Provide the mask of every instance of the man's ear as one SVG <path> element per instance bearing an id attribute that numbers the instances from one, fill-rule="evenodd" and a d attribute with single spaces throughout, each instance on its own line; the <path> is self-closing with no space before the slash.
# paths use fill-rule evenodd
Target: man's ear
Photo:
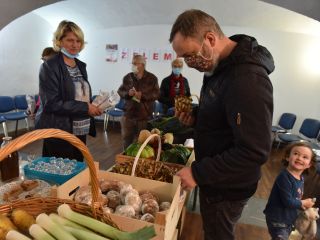
<path id="1" fill-rule="evenodd" d="M 211 47 L 214 47 L 216 43 L 216 35 L 212 32 L 208 32 L 206 36 L 209 41 Z"/>

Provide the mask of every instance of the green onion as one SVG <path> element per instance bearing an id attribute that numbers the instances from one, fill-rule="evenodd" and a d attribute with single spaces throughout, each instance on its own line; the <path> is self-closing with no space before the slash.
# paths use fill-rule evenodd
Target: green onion
<path id="1" fill-rule="evenodd" d="M 101 237 L 103 236 L 97 235 L 97 234 L 87 230 L 83 230 L 71 227 L 65 226 L 63 226 L 65 230 L 72 234 L 74 236 L 79 240 L 90 240 L 88 239 L 97 240 L 110 240 L 109 238 Z"/>
<path id="2" fill-rule="evenodd" d="M 56 238 L 56 239 L 61 240 L 77 240 L 75 237 L 66 231 L 61 227 L 50 219 L 49 216 L 44 213 L 43 213 L 39 215 L 38 215 L 36 219 L 37 224 L 38 224 Z"/>
<path id="3" fill-rule="evenodd" d="M 89 231 L 91 231 L 86 228 L 78 224 L 67 219 L 62 217 L 57 214 L 53 213 L 52 212 L 49 216 L 49 218 L 59 225 L 64 227 L 65 226 L 66 226 L 79 229 L 80 229 Z"/>
<path id="4" fill-rule="evenodd" d="M 90 229 L 103 235 L 104 236 L 117 240 L 147 240 L 155 236 L 155 231 L 153 226 L 148 226 L 134 232 L 124 232 L 117 229 L 109 225 L 87 216 L 83 215 L 72 210 L 69 205 L 63 204 L 58 207 L 58 214 L 62 217 L 66 218 L 72 221 Z"/>
<path id="5" fill-rule="evenodd" d="M 26 236 L 15 230 L 11 230 L 7 233 L 6 238 L 6 240 L 32 240 Z"/>
<path id="6" fill-rule="evenodd" d="M 31 236 L 37 240 L 55 240 L 55 238 L 54 238 L 41 227 L 40 225 L 36 224 L 32 224 L 30 228 L 29 227 L 29 232 Z"/>

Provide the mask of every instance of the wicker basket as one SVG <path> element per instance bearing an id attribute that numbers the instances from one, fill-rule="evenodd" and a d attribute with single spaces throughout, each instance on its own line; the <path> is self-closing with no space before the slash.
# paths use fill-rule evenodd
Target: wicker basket
<path id="1" fill-rule="evenodd" d="M 116 155 L 116 165 L 111 171 L 122 174 L 146 178 L 154 180 L 167 182 L 172 183 L 174 174 L 185 166 L 173 163 L 159 161 L 161 152 L 161 137 L 157 134 L 151 134 L 144 142 L 140 147 L 138 152 L 135 157 L 121 154 Z M 158 149 L 157 155 L 155 160 L 153 159 L 140 158 L 141 153 L 147 144 L 154 138 L 156 138 L 158 142 Z M 128 169 L 121 171 L 121 167 Z"/>
<path id="2" fill-rule="evenodd" d="M 14 201 L 7 204 L 0 205 L 0 214 L 9 214 L 13 209 L 22 208 L 32 215 L 35 216 L 43 212 L 48 213 L 56 212 L 58 206 L 64 203 L 69 204 L 72 209 L 80 213 L 94 217 L 115 227 L 117 227 L 108 215 L 103 213 L 102 206 L 98 200 L 100 191 L 99 186 L 96 169 L 94 163 L 93 157 L 84 143 L 77 137 L 67 132 L 56 129 L 45 129 L 41 130 L 36 130 L 25 134 L 15 139 L 4 147 L 0 149 L 0 162 L 11 153 L 18 150 L 35 141 L 48 138 L 57 138 L 65 140 L 80 150 L 84 157 L 90 172 L 90 178 L 92 193 L 92 205 L 90 206 L 83 204 L 76 203 L 72 200 L 68 200 L 55 198 L 32 198 Z"/>

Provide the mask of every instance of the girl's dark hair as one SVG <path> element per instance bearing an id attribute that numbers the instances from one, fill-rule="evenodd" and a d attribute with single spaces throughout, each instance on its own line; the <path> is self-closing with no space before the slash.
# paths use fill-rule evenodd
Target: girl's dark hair
<path id="1" fill-rule="evenodd" d="M 288 166 L 288 162 L 287 159 L 290 155 L 291 152 L 294 147 L 304 147 L 309 148 L 312 154 L 311 159 L 311 163 L 310 161 L 311 167 L 309 168 L 314 169 L 315 169 L 316 165 L 316 155 L 312 148 L 308 142 L 296 142 L 287 146 L 284 150 L 284 152 L 282 162 L 284 166 Z M 304 172 L 304 173 L 308 174 L 309 172 L 307 168 Z"/>

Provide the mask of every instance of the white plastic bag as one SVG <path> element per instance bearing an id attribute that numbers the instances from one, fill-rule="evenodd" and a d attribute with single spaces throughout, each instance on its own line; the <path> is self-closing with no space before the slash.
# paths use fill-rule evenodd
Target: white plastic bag
<path id="1" fill-rule="evenodd" d="M 26 97 L 26 99 L 28 106 L 27 112 L 32 115 L 33 114 L 34 114 L 36 106 L 35 98 L 34 95 L 27 94 Z"/>
<path id="2" fill-rule="evenodd" d="M 99 95 L 98 94 L 94 100 L 93 100 L 92 104 L 98 107 L 102 110 L 105 111 L 107 108 L 114 107 L 119 100 L 120 98 L 116 91 L 112 90 L 110 94 L 109 92 L 100 90 Z"/>

